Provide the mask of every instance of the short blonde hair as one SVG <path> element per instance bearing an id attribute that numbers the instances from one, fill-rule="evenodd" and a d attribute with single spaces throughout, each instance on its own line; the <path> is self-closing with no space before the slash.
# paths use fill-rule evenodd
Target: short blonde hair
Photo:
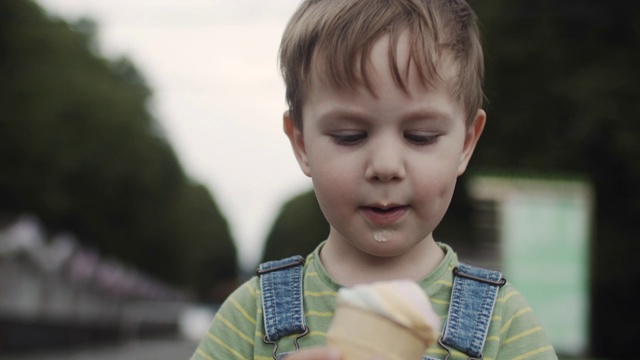
<path id="1" fill-rule="evenodd" d="M 362 82 L 369 90 L 373 91 L 368 77 L 366 64 L 373 44 L 384 35 L 389 34 L 391 44 L 389 53 L 392 74 L 397 85 L 406 92 L 406 75 L 401 74 L 395 50 L 400 34 L 409 33 L 410 59 L 416 66 L 421 82 L 426 86 L 430 86 L 434 78 L 439 77 L 438 68 L 442 61 L 450 61 L 457 73 L 450 79 L 449 87 L 454 100 L 460 103 L 465 113 L 467 126 L 472 123 L 478 109 L 482 107 L 484 96 L 482 88 L 484 69 L 483 53 L 475 13 L 464 0 L 305 0 L 291 18 L 284 32 L 280 46 L 280 65 L 286 88 L 286 99 L 292 116 L 297 127 L 302 129 L 302 108 L 310 82 L 313 67 L 322 64 L 323 68 L 319 70 L 333 86 L 339 89 L 351 89 Z"/>

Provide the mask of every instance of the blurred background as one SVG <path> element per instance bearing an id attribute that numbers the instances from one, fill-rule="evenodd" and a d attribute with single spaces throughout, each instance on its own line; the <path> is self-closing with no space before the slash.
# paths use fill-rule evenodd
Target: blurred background
<path id="1" fill-rule="evenodd" d="M 279 126 L 286 102 L 276 63 L 279 37 L 298 1 L 146 0 L 3 0 L 0 4 L 0 359 L 188 358 L 221 301 L 263 261 L 310 252 L 329 233 L 308 181 L 300 172 Z M 460 179 L 451 208 L 435 237 L 453 245 L 465 261 L 501 269 L 531 302 L 564 358 L 629 359 L 640 353 L 640 312 L 634 297 L 640 287 L 636 217 L 640 214 L 640 159 L 638 108 L 640 96 L 640 3 L 618 0 L 496 0 L 472 2 L 480 21 L 487 58 L 486 84 L 488 124 L 468 172 Z"/>

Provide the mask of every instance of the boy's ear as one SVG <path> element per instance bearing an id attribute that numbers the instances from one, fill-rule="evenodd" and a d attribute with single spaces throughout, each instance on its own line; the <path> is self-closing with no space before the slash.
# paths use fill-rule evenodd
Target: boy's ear
<path id="1" fill-rule="evenodd" d="M 294 119 L 292 118 L 289 109 L 283 113 L 283 128 L 285 133 L 289 139 L 291 143 L 294 153 L 301 169 L 305 175 L 310 176 L 311 175 L 306 149 L 302 132 L 295 124 Z"/>
<path id="2" fill-rule="evenodd" d="M 481 135 L 485 125 L 486 121 L 486 112 L 480 108 L 477 112 L 474 122 L 467 128 L 462 152 L 458 169 L 458 175 L 462 175 L 466 169 L 478 141 Z"/>

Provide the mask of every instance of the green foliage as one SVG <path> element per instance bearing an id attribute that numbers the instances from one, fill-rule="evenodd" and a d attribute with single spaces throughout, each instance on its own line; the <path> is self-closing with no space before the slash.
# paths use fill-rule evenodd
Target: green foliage
<path id="1" fill-rule="evenodd" d="M 593 349 L 597 355 L 623 358 L 637 348 L 630 335 L 640 319 L 640 313 L 631 301 L 634 286 L 640 283 L 640 264 L 637 259 L 640 249 L 635 218 L 640 211 L 640 147 L 636 141 L 640 131 L 640 122 L 635 121 L 640 88 L 637 82 L 640 76 L 640 3 L 631 1 L 581 0 L 495 0 L 474 2 L 481 22 L 486 44 L 487 64 L 486 91 L 489 99 L 488 124 L 474 159 L 474 169 L 492 168 L 551 173 L 575 173 L 586 177 L 593 183 L 596 194 L 592 266 L 593 288 Z M 616 308 L 634 309 L 622 317 L 616 315 Z M 612 294 L 620 301 L 612 302 Z"/>
<path id="2" fill-rule="evenodd" d="M 640 75 L 640 29 L 637 25 L 640 20 L 640 5 L 634 2 L 594 0 L 586 1 L 535 1 L 531 0 L 476 2 L 484 33 L 488 61 L 486 87 L 489 100 L 489 123 L 474 160 L 481 167 L 524 169 L 546 172 L 564 172 L 584 174 L 594 182 L 597 195 L 597 241 L 608 246 L 597 246 L 598 254 L 608 254 L 604 259 L 612 259 L 619 246 L 632 246 L 636 251 L 628 252 L 623 261 L 640 271 L 631 255 L 637 253 L 640 246 L 624 244 L 636 233 L 632 216 L 640 211 L 640 190 L 636 185 L 640 180 L 640 150 L 636 138 L 640 131 L 640 122 L 634 121 L 636 104 L 640 91 L 637 81 Z M 609 261 L 595 263 L 598 278 L 620 275 L 627 270 L 609 266 Z"/>
<path id="3" fill-rule="evenodd" d="M 329 231 L 329 226 L 322 213 L 313 191 L 309 191 L 295 197 L 286 203 L 282 208 L 272 227 L 267 239 L 263 253 L 262 261 L 275 260 L 294 255 L 301 255 L 305 256 L 311 252 L 319 243 L 327 238 Z"/>
<path id="4" fill-rule="evenodd" d="M 200 297 L 206 297 L 219 285 L 227 281 L 235 280 L 237 268 L 236 259 L 236 249 L 227 224 L 212 196 L 204 186 L 197 184 L 190 184 L 184 188 L 183 205 L 176 208 L 180 209 L 178 227 L 173 228 L 178 231 L 175 238 L 189 240 L 179 249 L 185 252 L 182 266 L 186 267 L 188 277 L 194 281 L 197 289 L 201 290 Z M 220 301 L 224 299 L 215 299 Z"/>
<path id="5" fill-rule="evenodd" d="M 151 91 L 132 62 L 125 58 L 114 60 L 105 59 L 98 54 L 94 37 L 97 26 L 87 19 L 72 25 L 47 16 L 36 4 L 27 0 L 0 1 L 0 117 L 0 213 L 16 214 L 26 212 L 38 214 L 51 233 L 62 230 L 73 231 L 86 245 L 118 258 L 164 280 L 205 293 L 223 279 L 236 277 L 236 253 L 226 222 L 208 191 L 200 185 L 191 183 L 184 173 L 178 159 L 147 108 Z M 221 264 L 206 271 L 208 282 L 200 276 L 206 264 Z"/>

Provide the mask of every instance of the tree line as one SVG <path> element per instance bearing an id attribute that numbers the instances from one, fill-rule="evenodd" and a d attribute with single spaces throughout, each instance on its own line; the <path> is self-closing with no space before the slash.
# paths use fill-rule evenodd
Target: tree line
<path id="1" fill-rule="evenodd" d="M 149 100 L 153 93 L 135 66 L 128 58 L 108 59 L 101 55 L 95 38 L 96 26 L 90 19 L 71 23 L 50 16 L 31 0 L 8 0 L 0 2 L 0 175 L 0 214 L 5 223 L 24 213 L 37 214 L 51 235 L 62 231 L 73 232 L 84 245 L 115 257 L 171 284 L 183 287 L 206 299 L 212 298 L 225 282 L 234 281 L 237 273 L 236 250 L 226 221 L 208 189 L 188 177 L 183 170 L 159 123 L 149 111 Z"/>

